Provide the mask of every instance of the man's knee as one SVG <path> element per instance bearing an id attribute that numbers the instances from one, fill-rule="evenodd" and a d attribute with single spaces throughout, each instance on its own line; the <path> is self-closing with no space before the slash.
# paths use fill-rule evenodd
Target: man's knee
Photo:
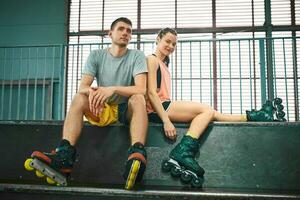
<path id="1" fill-rule="evenodd" d="M 129 98 L 128 103 L 128 105 L 132 108 L 134 108 L 138 106 L 145 107 L 146 105 L 145 99 L 143 95 L 139 94 L 134 94 L 136 95 L 133 95 Z"/>
<path id="2" fill-rule="evenodd" d="M 72 101 L 71 106 L 82 107 L 86 107 L 88 104 L 88 97 L 85 95 L 80 93 L 76 93 L 73 98 Z"/>

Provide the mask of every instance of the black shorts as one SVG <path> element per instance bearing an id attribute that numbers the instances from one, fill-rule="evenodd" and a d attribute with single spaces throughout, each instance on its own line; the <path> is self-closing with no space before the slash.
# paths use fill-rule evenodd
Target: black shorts
<path id="1" fill-rule="evenodd" d="M 162 121 L 156 112 L 153 112 L 148 114 L 148 118 L 149 122 L 159 123 L 163 123 Z M 171 101 L 166 101 L 162 103 L 162 105 L 165 111 L 167 111 L 168 110 L 171 103 Z"/>
<path id="2" fill-rule="evenodd" d="M 127 101 L 126 103 L 122 103 L 118 105 L 118 121 L 124 124 L 129 124 L 129 122 L 127 118 L 128 105 Z"/>

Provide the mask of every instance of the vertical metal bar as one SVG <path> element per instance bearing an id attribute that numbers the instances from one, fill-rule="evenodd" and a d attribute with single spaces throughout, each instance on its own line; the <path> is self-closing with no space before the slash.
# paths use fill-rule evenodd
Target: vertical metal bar
<path id="1" fill-rule="evenodd" d="M 141 28 L 141 0 L 137 0 L 137 33 L 138 31 L 137 36 L 137 49 L 139 49 L 140 50 L 141 36 L 140 32 Z"/>
<path id="2" fill-rule="evenodd" d="M 19 73 L 18 88 L 17 109 L 17 114 L 16 119 L 19 120 L 20 118 L 20 105 L 21 93 L 20 95 L 21 91 L 21 82 L 22 66 L 22 49 L 23 49 L 21 46 L 20 51 L 20 63 L 19 67 L 20 65 L 19 70 L 20 68 Z"/>
<path id="3" fill-rule="evenodd" d="M 230 112 L 232 115 L 232 76 L 231 67 L 232 69 L 231 62 L 231 42 L 229 39 L 229 73 L 230 89 Z"/>
<path id="4" fill-rule="evenodd" d="M 252 88 L 252 69 L 251 54 L 251 47 L 250 40 L 248 40 L 248 46 L 249 56 L 248 54 L 249 58 L 249 73 L 250 89 L 250 98 L 251 110 L 253 107 L 253 102 L 252 91 L 253 93 Z"/>
<path id="5" fill-rule="evenodd" d="M 263 105 L 266 100 L 266 79 L 265 62 L 265 52 L 264 39 L 259 39 L 259 44 L 260 66 L 261 85 L 261 105 Z"/>
<path id="6" fill-rule="evenodd" d="M 242 72 L 241 65 L 241 46 L 240 42 L 242 41 L 238 40 L 238 48 L 239 64 L 239 70 L 240 86 L 240 114 L 244 113 L 243 112 L 242 107 L 243 109 L 243 102 L 242 87 L 242 79 L 241 70 Z"/>
<path id="7" fill-rule="evenodd" d="M 172 61 L 172 69 L 171 67 L 172 71 L 171 69 L 172 77 L 171 79 L 172 83 L 171 81 L 172 86 L 174 85 L 174 77 L 173 79 L 174 75 L 174 57 L 173 56 L 171 57 Z M 174 99 L 174 87 L 172 87 L 171 86 L 172 95 L 172 99 Z"/>
<path id="8" fill-rule="evenodd" d="M 6 69 L 5 71 L 6 67 L 6 48 L 4 48 L 4 55 L 3 60 L 4 58 L 3 65 L 3 72 L 2 87 L 1 102 L 1 118 L 3 121 L 4 117 L 4 93 L 5 87 Z"/>
<path id="9" fill-rule="evenodd" d="M 213 107 L 216 111 L 218 107 L 218 100 L 217 95 L 218 91 L 217 84 L 217 56 L 216 37 L 216 33 L 213 33 L 213 79 L 214 101 L 214 105 Z M 212 0 L 212 27 L 213 29 L 216 28 L 216 0 Z"/>
<path id="10" fill-rule="evenodd" d="M 68 93 L 68 81 L 69 83 L 68 77 L 69 71 L 68 73 L 69 67 L 69 62 L 70 50 L 70 46 L 68 43 L 66 46 L 62 45 L 65 47 L 64 50 L 63 55 L 64 53 L 64 64 L 63 62 L 64 68 L 64 75 L 63 79 L 64 83 L 63 94 L 62 92 L 63 97 L 62 118 L 63 120 L 65 115 L 66 114 L 67 108 Z"/>
<path id="11" fill-rule="evenodd" d="M 265 5 L 265 24 L 264 24 L 267 30 L 266 33 L 266 49 L 267 67 L 267 75 L 268 93 L 268 98 L 272 100 L 274 99 L 274 92 L 273 77 L 272 54 L 272 39 L 271 41 L 272 35 L 272 31 L 271 12 L 271 0 L 266 0 L 264 1 Z"/>
<path id="12" fill-rule="evenodd" d="M 74 79 L 73 75 L 74 69 L 74 64 L 75 66 L 74 62 L 75 54 L 74 50 L 75 52 L 74 48 L 75 50 L 75 45 L 73 45 L 72 58 L 71 74 L 71 87 L 70 98 L 72 101 L 73 95 L 73 88 L 74 82 L 73 78 Z"/>
<path id="13" fill-rule="evenodd" d="M 182 66 L 183 68 L 182 61 L 182 41 L 180 44 L 180 53 L 181 51 L 180 56 L 180 67 L 181 65 L 180 69 L 180 73 L 181 87 L 181 91 L 180 89 L 181 95 L 181 99 L 182 101 L 183 91 L 183 80 L 181 79 L 183 79 L 182 75 L 183 77 L 182 72 Z"/>
<path id="14" fill-rule="evenodd" d="M 223 101 L 222 94 L 223 96 L 222 91 L 222 60 L 221 45 L 221 41 L 218 41 L 219 49 L 218 47 L 219 52 L 218 50 L 219 60 L 219 85 L 220 83 L 219 87 L 221 88 L 219 88 L 220 98 L 219 96 L 220 100 L 220 111 L 222 114 L 223 110 L 223 103 L 222 99 Z"/>
<path id="15" fill-rule="evenodd" d="M 201 40 L 199 43 L 199 60 L 200 66 L 199 64 L 200 70 L 200 100 L 202 103 L 202 57 L 201 53 L 202 55 L 201 48 L 202 50 Z"/>
<path id="16" fill-rule="evenodd" d="M 293 62 L 293 75 L 294 93 L 294 99 L 295 119 L 297 121 L 299 121 L 299 105 L 298 82 L 298 75 L 297 58 L 297 44 L 296 37 L 295 33 L 291 33 L 293 34 L 292 42 L 292 46 Z"/>
<path id="17" fill-rule="evenodd" d="M 12 98 L 13 82 L 14 76 L 13 78 L 14 70 L 13 72 L 14 64 L 13 66 L 14 62 L 14 55 L 15 51 L 14 53 L 15 49 L 13 48 L 12 49 L 11 67 L 11 71 L 10 86 L 9 105 L 9 115 L 8 119 L 12 119 L 12 103 L 13 99 Z"/>
<path id="18" fill-rule="evenodd" d="M 193 94 L 192 89 L 192 77 L 193 79 L 192 74 L 192 48 L 191 47 L 192 43 L 190 42 L 189 41 L 190 49 L 190 100 L 194 99 L 192 97 L 192 92 Z"/>
<path id="19" fill-rule="evenodd" d="M 63 81 L 62 79 L 62 93 L 63 99 L 62 97 L 61 115 L 61 119 L 63 119 L 65 118 L 66 102 L 67 90 L 65 89 L 67 84 L 67 71 L 68 61 L 67 57 L 68 57 L 69 46 L 62 45 L 62 50 L 61 54 L 62 56 L 61 60 L 62 66 L 61 64 L 62 72 L 63 76 L 62 77 Z M 67 52 L 67 56 L 66 54 Z"/>
<path id="20" fill-rule="evenodd" d="M 272 53 L 273 69 L 273 79 L 274 79 L 273 81 L 274 85 L 274 89 L 275 97 L 277 97 L 277 82 L 276 69 L 276 65 L 275 60 L 276 56 L 274 46 L 275 46 L 274 43 L 274 39 L 272 39 Z"/>
<path id="21" fill-rule="evenodd" d="M 27 71 L 26 86 L 26 99 L 25 110 L 26 108 L 25 115 L 25 120 L 28 120 L 28 111 L 29 105 L 28 107 L 29 97 L 29 74 L 30 70 L 29 72 L 30 66 L 31 65 L 30 62 L 31 58 L 29 57 L 31 56 L 30 53 L 31 55 L 30 46 L 28 49 L 28 64 Z"/>
<path id="22" fill-rule="evenodd" d="M 178 14 L 177 9 L 178 11 L 178 5 L 177 0 L 175 0 L 175 13 L 174 11 L 175 15 L 175 29 L 177 29 L 177 22 Z"/>
<path id="23" fill-rule="evenodd" d="M 85 46 L 81 45 L 81 55 L 80 59 L 81 61 L 80 65 L 81 71 L 80 69 L 81 72 L 80 77 L 82 77 L 82 73 L 83 67 L 82 68 L 83 64 L 83 51 L 84 47 Z M 76 79 L 76 84 L 78 84 L 77 81 Z M 90 51 L 91 51 L 91 50 L 90 49 Z M 77 91 L 76 90 L 76 92 L 77 92 Z"/>
<path id="24" fill-rule="evenodd" d="M 282 39 L 283 45 L 283 50 L 284 66 L 284 74 L 285 78 L 284 76 L 285 84 L 285 91 L 286 101 L 287 117 L 288 122 L 289 120 L 289 109 L 288 102 L 289 102 L 288 98 L 288 94 L 287 79 L 286 64 L 286 55 L 285 44 L 285 40 L 284 38 Z"/>
<path id="25" fill-rule="evenodd" d="M 42 93 L 42 119 L 45 120 L 45 80 L 47 65 L 47 47 L 44 47 L 44 61 L 43 74 L 43 78 Z"/>
<path id="26" fill-rule="evenodd" d="M 175 92 L 175 98 L 173 99 L 177 100 L 177 88 L 178 90 L 177 84 L 178 84 L 177 82 L 178 78 L 177 76 L 178 72 L 177 74 L 178 64 L 178 52 L 176 47 L 175 56 L 174 61 L 175 59 L 174 67 L 175 65 L 174 70 L 174 72 L 175 76 L 172 76 L 174 81 L 174 84 L 172 84 L 172 88 L 174 88 Z M 154 46 L 153 46 L 152 51 L 153 53 L 154 51 Z M 153 43 L 152 43 L 152 45 L 155 45 Z"/>
<path id="27" fill-rule="evenodd" d="M 255 39 L 255 33 L 256 32 L 252 31 L 252 37 L 253 41 L 252 39 L 253 55 L 253 73 L 254 79 L 253 77 L 254 83 L 254 107 L 256 110 L 257 104 L 257 92 L 256 85 L 257 87 L 256 78 L 257 80 L 256 71 L 256 49 L 255 42 L 257 42 L 253 39 Z M 254 19 L 254 0 L 251 0 L 251 9 L 252 13 L 251 11 L 252 19 L 252 25 L 253 31 L 255 26 Z"/>
<path id="28" fill-rule="evenodd" d="M 297 49 L 296 32 L 294 31 L 292 31 L 292 45 L 293 63 L 293 73 L 294 91 L 294 98 L 295 120 L 298 121 L 299 121 L 299 109 L 298 86 L 298 76 L 297 57 Z M 295 0 L 291 0 L 291 26 L 295 26 L 296 25 L 295 14 Z"/>
<path id="29" fill-rule="evenodd" d="M 76 78 L 75 76 L 75 93 L 77 92 L 78 88 L 77 79 L 78 81 L 79 70 L 81 66 L 79 66 L 80 62 L 79 63 L 80 55 L 80 51 L 81 45 L 79 44 L 77 44 L 77 52 L 76 59 L 77 63 L 76 61 L 77 66 L 76 64 L 75 74 Z"/>
<path id="30" fill-rule="evenodd" d="M 104 29 L 104 23 L 105 9 L 105 0 L 102 0 L 102 17 L 101 28 L 102 32 Z M 102 47 L 100 48 L 103 48 L 103 36 L 101 36 L 101 40 L 102 46 L 101 44 Z"/>
<path id="31" fill-rule="evenodd" d="M 59 45 L 59 66 L 58 83 L 58 102 L 57 106 L 58 106 L 57 112 L 58 119 L 62 119 L 62 108 L 63 102 L 60 103 L 60 101 L 63 101 L 62 95 L 63 87 L 63 82 L 62 78 L 64 75 L 63 58 L 62 60 L 63 56 L 63 45 Z"/>
<path id="32" fill-rule="evenodd" d="M 52 69 L 51 82 L 50 84 L 51 88 L 50 93 L 51 91 L 50 100 L 50 119 L 53 119 L 54 117 L 53 109 L 55 108 L 53 104 L 54 104 L 54 96 L 53 92 L 54 94 L 54 88 L 55 90 L 54 85 L 55 87 L 54 83 L 55 69 L 55 58 L 56 50 L 56 46 L 53 46 L 53 62 Z"/>
<path id="33" fill-rule="evenodd" d="M 37 79 L 38 63 L 38 46 L 36 49 L 37 56 L 36 57 L 36 65 L 35 76 L 34 80 L 35 78 L 34 87 L 34 96 L 33 111 L 33 120 L 36 120 L 36 110 L 37 98 L 36 100 L 37 96 Z"/>
<path id="34" fill-rule="evenodd" d="M 210 74 L 209 72 L 210 76 L 209 78 L 210 82 L 210 106 L 211 106 L 213 105 L 212 100 L 213 100 L 212 91 L 212 62 L 211 64 L 212 60 L 211 50 L 212 51 L 211 45 L 211 41 L 209 41 L 209 53 L 210 67 Z M 217 109 L 215 108 L 214 108 L 215 110 Z"/>

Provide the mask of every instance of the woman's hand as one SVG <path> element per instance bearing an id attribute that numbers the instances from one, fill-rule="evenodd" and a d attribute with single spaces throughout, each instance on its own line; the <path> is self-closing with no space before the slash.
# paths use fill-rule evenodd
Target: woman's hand
<path id="1" fill-rule="evenodd" d="M 165 122 L 164 121 L 163 126 L 165 134 L 169 139 L 174 140 L 175 140 L 177 136 L 175 127 L 171 121 L 169 120 Z"/>

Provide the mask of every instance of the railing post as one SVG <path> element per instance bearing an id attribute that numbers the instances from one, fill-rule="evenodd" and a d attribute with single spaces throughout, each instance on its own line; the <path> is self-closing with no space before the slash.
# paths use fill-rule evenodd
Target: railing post
<path id="1" fill-rule="evenodd" d="M 259 50 L 260 64 L 260 68 L 261 84 L 261 106 L 266 100 L 266 82 L 265 65 L 265 52 L 264 43 L 264 39 L 259 39 Z"/>
<path id="2" fill-rule="evenodd" d="M 273 71 L 273 67 L 272 42 L 272 32 L 271 13 L 271 0 L 265 0 L 265 22 L 264 26 L 266 27 L 266 48 L 267 72 L 268 90 L 268 98 L 272 100 L 273 98 L 274 100 L 274 96 Z"/>

